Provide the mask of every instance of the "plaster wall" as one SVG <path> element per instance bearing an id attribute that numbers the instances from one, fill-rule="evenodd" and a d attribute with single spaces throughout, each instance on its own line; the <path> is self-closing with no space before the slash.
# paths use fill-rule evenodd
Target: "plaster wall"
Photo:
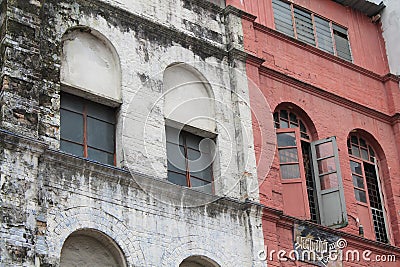
<path id="1" fill-rule="evenodd" d="M 381 19 L 383 35 L 385 42 L 387 55 L 390 69 L 391 73 L 396 75 L 400 75 L 400 33 L 400 2 L 395 0 L 385 0 L 384 3 L 387 7 L 383 10 Z"/>

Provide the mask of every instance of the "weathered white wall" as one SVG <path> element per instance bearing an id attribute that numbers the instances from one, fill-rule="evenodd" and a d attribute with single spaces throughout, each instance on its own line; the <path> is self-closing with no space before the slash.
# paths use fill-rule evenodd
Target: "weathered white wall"
<path id="1" fill-rule="evenodd" d="M 257 257 L 257 252 L 263 249 L 263 241 L 260 210 L 243 202 L 246 197 L 258 199 L 258 189 L 250 190 L 249 185 L 257 185 L 256 166 L 252 138 L 252 130 L 245 62 L 240 60 L 230 61 L 226 49 L 225 26 L 220 12 L 195 5 L 195 1 L 149 1 L 141 0 L 136 1 L 106 1 L 161 25 L 140 20 L 141 24 L 129 25 L 131 18 L 127 13 L 124 22 L 119 22 L 116 13 L 121 11 L 109 7 L 96 10 L 95 0 L 84 8 L 81 1 L 50 1 L 45 4 L 51 11 L 51 36 L 46 41 L 61 44 L 62 37 L 66 31 L 79 25 L 103 35 L 114 48 L 120 61 L 121 103 L 118 113 L 117 132 L 117 168 L 101 165 L 51 150 L 32 152 L 32 142 L 24 148 L 16 146 L 2 150 L 2 169 L 1 183 L 8 183 L 13 190 L 1 196 L 6 206 L 18 206 L 14 221 L 23 222 L 9 229 L 0 228 L 0 250 L 5 252 L 4 261 L 13 266 L 32 266 L 35 261 L 39 264 L 44 261 L 58 266 L 63 244 L 70 234 L 80 229 L 88 228 L 100 231 L 114 240 L 124 253 L 128 266 L 176 267 L 191 255 L 202 255 L 224 267 L 236 266 L 251 267 L 265 266 Z M 167 182 L 167 158 L 166 154 L 163 79 L 166 67 L 178 62 L 183 62 L 197 70 L 208 82 L 214 99 L 215 131 L 217 135 L 218 161 L 215 167 L 215 195 L 211 196 Z M 13 258 L 12 249 L 19 249 L 24 241 L 30 253 L 42 255 L 41 259 L 32 257 L 17 263 Z M 241 18 L 231 15 L 230 20 L 234 25 L 240 25 Z M 55 124 L 60 121 L 57 112 L 53 114 Z M 138 173 L 152 178 L 139 180 Z M 53 97 L 54 106 L 59 105 L 59 98 Z M 23 146 L 25 141 L 17 141 L 18 146 Z M 230 198 L 216 201 L 223 195 Z M 222 48 L 222 52 L 214 51 L 215 47 Z M 191 41 L 190 37 L 197 37 L 197 41 Z M 33 236 L 27 242 L 26 235 Z"/>
<path id="2" fill-rule="evenodd" d="M 60 80 L 65 84 L 70 85 L 84 91 L 119 102 L 121 99 L 121 88 L 119 60 L 111 45 L 106 40 L 102 40 L 91 33 L 83 32 L 79 30 L 74 30 L 63 36 L 63 51 L 61 65 L 61 71 Z"/>
<path id="3" fill-rule="evenodd" d="M 106 246 L 110 244 L 104 244 L 97 239 L 88 235 L 81 234 L 70 236 L 64 243 L 61 254 L 60 267 L 85 266 L 108 267 L 116 267 L 118 266 L 123 267 L 125 263 L 123 258 L 119 257 L 119 255 L 113 255 L 111 250 Z"/>
<path id="4" fill-rule="evenodd" d="M 384 0 L 386 7 L 382 13 L 382 24 L 383 36 L 385 41 L 386 49 L 387 54 L 391 73 L 396 75 L 400 75 L 400 1 L 396 0 Z"/>
<path id="5" fill-rule="evenodd" d="M 196 70 L 190 69 L 182 64 L 169 66 L 165 71 L 163 80 L 164 104 L 164 116 L 169 119 L 187 125 L 214 133 L 216 130 L 216 124 L 214 96 L 211 88 L 207 80 L 206 80 L 198 74 L 196 76 Z"/>

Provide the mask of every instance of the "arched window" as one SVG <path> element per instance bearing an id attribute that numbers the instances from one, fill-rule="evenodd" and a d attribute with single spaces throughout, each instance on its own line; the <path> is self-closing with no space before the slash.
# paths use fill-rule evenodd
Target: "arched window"
<path id="1" fill-rule="evenodd" d="M 277 145 L 283 194 L 283 198 L 284 212 L 289 215 L 304 219 L 309 219 L 314 222 L 337 228 L 343 227 L 347 225 L 347 216 L 344 198 L 344 193 L 338 157 L 338 151 L 335 137 L 318 140 L 311 142 L 312 135 L 303 119 L 298 114 L 303 112 L 298 108 L 294 108 L 290 105 L 280 105 L 274 113 L 274 119 L 277 137 Z"/>
<path id="2" fill-rule="evenodd" d="M 127 266 L 123 253 L 115 242 L 110 238 L 99 231 L 86 229 L 87 230 L 80 230 L 73 233 L 65 240 L 61 253 L 60 265 L 61 267 L 80 266 L 88 266 L 105 267 L 114 266 L 123 267 Z"/>
<path id="3" fill-rule="evenodd" d="M 212 260 L 206 257 L 202 256 L 191 256 L 184 260 L 179 266 L 180 267 L 218 267 L 221 265 L 219 265 Z"/>
<path id="4" fill-rule="evenodd" d="M 379 174 L 378 161 L 376 157 L 376 154 L 373 148 L 364 137 L 356 133 L 350 133 L 347 143 L 350 159 L 350 165 L 354 188 L 355 197 L 360 207 L 367 206 L 370 212 L 370 216 L 371 217 L 376 240 L 382 242 L 387 243 L 389 242 L 385 211 L 385 207 L 383 201 L 382 188 L 380 183 Z M 361 218 L 364 215 L 360 214 Z"/>
<path id="5" fill-rule="evenodd" d="M 281 176 L 283 179 L 294 178 L 299 178 L 303 175 L 305 176 L 307 191 L 307 195 L 310 211 L 311 221 L 318 223 L 319 221 L 319 217 L 316 192 L 315 191 L 315 185 L 312 172 L 310 143 L 311 141 L 310 134 L 303 121 L 299 118 L 295 112 L 285 109 L 280 109 L 274 113 L 275 128 L 277 129 L 278 145 L 278 151 L 279 155 Z M 283 138 L 287 139 L 290 136 L 294 138 L 290 147 L 289 144 L 283 144 Z M 282 129 L 295 129 L 298 128 L 298 137 L 296 131 L 288 132 Z M 297 144 L 301 145 L 299 150 Z M 296 156 L 300 153 L 300 157 Z"/>
<path id="6" fill-rule="evenodd" d="M 111 43 L 99 33 L 87 28 L 79 28 L 70 30 L 62 37 L 62 50 L 60 79 L 61 83 L 60 106 L 60 147 L 62 151 L 110 165 L 116 165 L 115 141 L 116 119 L 116 108 L 119 104 L 121 96 L 119 59 Z"/>
<path id="7" fill-rule="evenodd" d="M 185 64 L 175 64 L 170 66 L 165 70 L 164 77 L 164 115 L 166 119 L 166 142 L 168 170 L 168 180 L 173 183 L 179 185 L 193 188 L 209 193 L 213 193 L 213 165 L 215 157 L 215 142 L 216 136 L 215 132 L 216 128 L 215 116 L 214 99 L 212 91 L 209 85 L 201 75 L 193 68 Z"/>

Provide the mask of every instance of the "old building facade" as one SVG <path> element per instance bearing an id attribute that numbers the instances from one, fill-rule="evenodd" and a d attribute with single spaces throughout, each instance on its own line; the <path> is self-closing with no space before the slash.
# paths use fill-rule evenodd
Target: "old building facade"
<path id="1" fill-rule="evenodd" d="M 50 1 L 2 0 L 0 13 L 1 57 L 1 205 L 0 266 L 265 266 L 257 258 L 257 251 L 263 248 L 261 209 L 251 201 L 258 201 L 258 191 L 245 62 L 240 16 L 217 1 L 86 1 Z M 176 129 L 182 130 L 182 135 L 176 136 Z"/>
<path id="2" fill-rule="evenodd" d="M 249 86 L 253 112 L 253 128 L 260 186 L 260 202 L 264 205 L 263 224 L 266 249 L 262 254 L 269 266 L 305 266 L 307 261 L 320 266 L 398 266 L 394 259 L 399 257 L 399 234 L 400 204 L 398 179 L 399 171 L 399 135 L 398 126 L 399 80 L 396 68 L 398 64 L 398 18 L 398 1 L 394 1 L 387 10 L 381 1 L 332 1 L 328 0 L 308 1 L 295 0 L 237 1 L 226 1 L 246 13 L 242 18 L 245 51 L 248 55 L 246 72 L 256 86 Z M 340 249 L 343 258 L 328 259 L 326 252 Z M 303 251 L 316 252 L 319 257 L 309 258 L 300 255 Z M 359 253 L 359 259 L 351 257 L 353 252 Z M 366 250 L 370 257 L 361 257 Z M 283 255 L 276 255 L 282 249 Z"/>
<path id="3" fill-rule="evenodd" d="M 398 30 L 397 1 L 283 0 L 181 0 L 177 1 L 135 0 L 0 0 L 0 67 L 1 71 L 0 134 L 0 266 L 225 266 L 397 266 L 400 256 L 400 187 L 398 183 L 400 154 L 398 51 Z M 312 260 L 298 254 L 303 251 L 319 252 Z M 340 251 L 341 259 L 325 257 L 328 251 Z"/>

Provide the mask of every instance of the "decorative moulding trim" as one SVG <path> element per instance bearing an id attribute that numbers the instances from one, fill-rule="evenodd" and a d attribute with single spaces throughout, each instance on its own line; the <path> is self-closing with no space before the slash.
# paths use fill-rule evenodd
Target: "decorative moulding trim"
<path id="1" fill-rule="evenodd" d="M 317 48 L 295 39 L 277 31 L 255 22 L 254 23 L 254 29 L 274 37 L 283 41 L 291 44 L 309 52 L 331 61 L 337 64 L 339 64 L 347 68 L 360 73 L 364 75 L 379 81 L 383 81 L 384 76 L 380 76 L 380 75 L 366 69 L 362 67 L 355 65 L 355 64 L 340 58 L 334 55 L 332 55 Z"/>
<path id="2" fill-rule="evenodd" d="M 253 21 L 254 22 L 256 20 L 257 16 L 255 16 L 242 10 L 230 5 L 228 5 L 224 10 L 223 12 L 225 16 L 231 14 L 235 15 L 243 19 L 245 19 L 249 21 Z"/>
<path id="3" fill-rule="evenodd" d="M 207 40 L 192 36 L 170 25 L 161 24 L 147 16 L 142 16 L 132 13 L 127 10 L 117 6 L 111 5 L 100 0 L 77 0 L 78 3 L 83 6 L 96 5 L 115 14 L 115 18 L 122 21 L 127 25 L 134 25 L 139 24 L 151 31 L 170 39 L 177 43 L 201 47 L 201 52 L 206 53 L 211 56 L 222 58 L 228 55 L 224 44 L 213 43 Z M 211 3 L 202 5 L 210 6 L 215 7 L 219 10 L 224 10 Z M 201 0 L 189 0 L 197 3 Z"/>
<path id="4" fill-rule="evenodd" d="M 313 228 L 317 228 L 323 231 L 328 232 L 346 239 L 347 243 L 356 245 L 360 249 L 369 249 L 372 251 L 387 254 L 388 251 L 400 254 L 400 248 L 392 245 L 382 243 L 372 240 L 367 239 L 363 237 L 348 233 L 341 230 L 334 229 L 314 223 L 286 215 L 283 214 L 282 211 L 263 206 L 263 219 L 269 221 L 274 222 L 278 225 L 287 229 L 291 229 L 295 223 L 299 223 L 306 224 Z"/>
<path id="5" fill-rule="evenodd" d="M 386 123 L 392 123 L 394 117 L 364 106 L 362 105 L 342 97 L 326 91 L 322 89 L 294 78 L 272 69 L 262 66 L 259 70 L 260 74 L 268 77 L 272 77 L 282 82 L 291 86 L 296 86 L 296 88 L 308 93 L 318 96 L 326 100 L 333 102 L 342 106 L 361 113 L 379 120 Z"/>

